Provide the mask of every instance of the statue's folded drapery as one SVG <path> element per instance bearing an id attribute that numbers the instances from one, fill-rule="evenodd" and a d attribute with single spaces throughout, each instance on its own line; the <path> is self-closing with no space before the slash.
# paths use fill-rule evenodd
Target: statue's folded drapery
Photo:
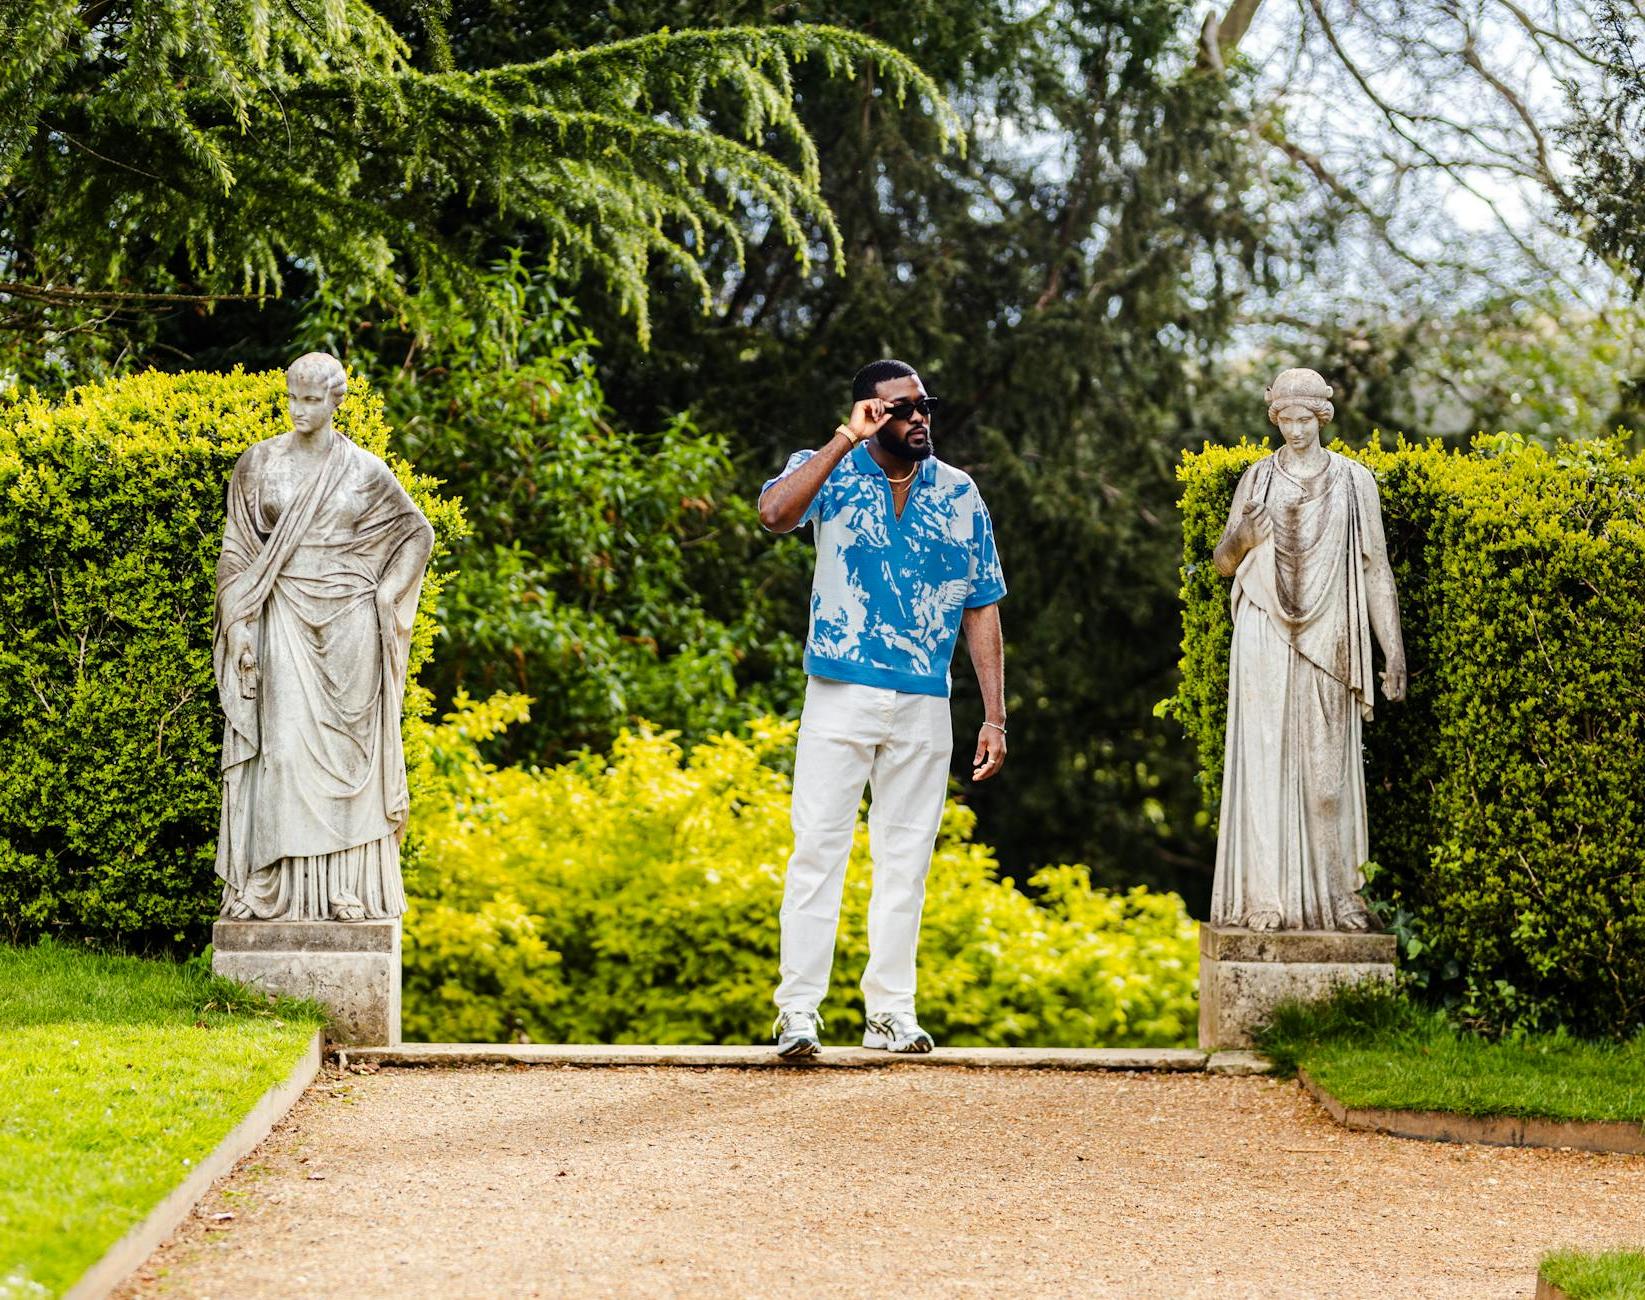
<path id="1" fill-rule="evenodd" d="M 1368 851 L 1361 727 L 1371 717 L 1374 697 L 1366 574 L 1367 557 L 1383 554 L 1384 542 L 1374 477 L 1363 465 L 1330 452 L 1326 468 L 1309 479 L 1294 478 L 1271 456 L 1250 467 L 1237 488 L 1230 518 L 1240 519 L 1248 502 L 1264 503 L 1273 525 L 1271 536 L 1249 550 L 1239 564 L 1232 590 L 1233 631 L 1220 834 L 1211 920 L 1219 925 L 1245 926 L 1250 917 L 1267 914 L 1282 928 L 1351 929 L 1364 907 L 1356 897 Z"/>
<path id="2" fill-rule="evenodd" d="M 214 668 L 226 718 L 222 764 L 224 783 L 216 872 L 224 879 L 224 914 L 287 920 L 327 919 L 350 907 L 370 917 L 396 917 L 406 909 L 397 860 L 410 806 L 399 726 L 410 634 L 418 593 L 415 584 L 380 614 L 378 585 L 399 550 L 429 525 L 384 463 L 334 433 L 319 469 L 288 493 L 278 477 L 258 473 L 257 447 L 241 458 L 230 484 L 215 615 Z M 244 697 L 231 648 L 231 628 L 249 619 L 259 678 L 255 698 Z"/>

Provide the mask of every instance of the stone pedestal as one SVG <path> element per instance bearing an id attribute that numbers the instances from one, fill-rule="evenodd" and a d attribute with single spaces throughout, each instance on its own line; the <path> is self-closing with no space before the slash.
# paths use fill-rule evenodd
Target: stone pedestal
<path id="1" fill-rule="evenodd" d="M 1206 924 L 1200 926 L 1200 1048 L 1207 1051 L 1251 1047 L 1251 1034 L 1277 1003 L 1290 999 L 1308 999 L 1322 996 L 1334 986 L 1366 979 L 1393 979 L 1396 938 L 1384 933 L 1309 931 L 1257 931 Z"/>
<path id="2" fill-rule="evenodd" d="M 349 1045 L 394 1046 L 401 1042 L 401 922 L 397 919 L 354 922 L 321 921 L 303 922 L 218 920 L 213 926 L 214 972 L 280 994 L 314 999 L 331 1013 L 326 1036 L 336 1042 Z"/>

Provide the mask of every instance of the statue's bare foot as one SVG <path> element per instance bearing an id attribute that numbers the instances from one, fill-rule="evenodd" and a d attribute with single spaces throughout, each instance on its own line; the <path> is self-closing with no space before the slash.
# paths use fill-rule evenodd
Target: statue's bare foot
<path id="1" fill-rule="evenodd" d="M 1353 932 L 1367 932 L 1376 929 L 1375 921 L 1369 911 L 1363 908 L 1345 909 L 1337 917 L 1337 926 L 1339 930 Z"/>
<path id="2" fill-rule="evenodd" d="M 366 919 L 366 914 L 362 903 L 355 896 L 345 893 L 340 893 L 334 897 L 331 911 L 334 920 L 343 921 L 360 921 Z"/>
<path id="3" fill-rule="evenodd" d="M 1260 911 L 1249 914 L 1246 919 L 1246 928 L 1256 931 L 1272 931 L 1281 928 L 1281 915 L 1276 911 Z"/>
<path id="4" fill-rule="evenodd" d="M 226 903 L 222 909 L 222 915 L 225 919 L 238 920 L 252 919 L 253 914 L 251 908 L 242 898 L 236 897 L 230 902 Z"/>

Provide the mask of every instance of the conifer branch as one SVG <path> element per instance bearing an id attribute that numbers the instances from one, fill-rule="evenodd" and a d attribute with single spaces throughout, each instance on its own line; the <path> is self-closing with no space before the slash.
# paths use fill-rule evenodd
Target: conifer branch
<path id="1" fill-rule="evenodd" d="M 601 276 L 645 339 L 654 259 L 684 274 L 708 306 L 713 294 L 700 262 L 710 237 L 726 242 L 740 263 L 747 231 L 763 227 L 789 246 L 802 269 L 820 254 L 843 266 L 843 240 L 821 193 L 817 149 L 795 108 L 795 68 L 809 61 L 840 77 L 871 66 L 890 102 L 920 102 L 944 147 L 964 145 L 957 116 L 934 81 L 906 56 L 869 36 L 824 26 L 665 31 L 482 71 L 450 71 L 442 0 L 417 0 L 426 68 L 413 67 L 405 39 L 365 0 L 118 0 L 79 10 L 48 0 L 18 0 L 27 6 L 0 70 L 0 269 L 75 267 L 78 293 L 181 260 L 206 301 L 282 294 L 294 269 L 311 282 L 346 282 L 352 293 L 411 312 L 420 293 L 463 301 L 477 317 L 487 311 L 481 281 L 468 267 L 468 250 L 441 237 L 453 207 L 485 210 L 500 231 L 535 230 L 561 274 Z"/>

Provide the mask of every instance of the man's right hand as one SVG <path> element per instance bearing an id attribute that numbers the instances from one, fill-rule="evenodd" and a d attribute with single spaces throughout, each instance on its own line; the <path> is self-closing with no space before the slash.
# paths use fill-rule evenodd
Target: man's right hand
<path id="1" fill-rule="evenodd" d="M 827 442 L 816 454 L 791 472 L 785 472 L 761 494 L 758 507 L 761 525 L 771 532 L 786 533 L 797 527 L 830 473 L 864 441 L 875 434 L 889 419 L 885 402 L 877 397 L 855 402 L 848 422 L 839 425 Z M 846 444 L 842 447 L 836 439 L 845 436 Z"/>
<path id="2" fill-rule="evenodd" d="M 841 425 L 840 430 L 856 445 L 874 435 L 890 418 L 883 399 L 870 397 L 857 402 L 853 407 L 848 423 Z"/>

